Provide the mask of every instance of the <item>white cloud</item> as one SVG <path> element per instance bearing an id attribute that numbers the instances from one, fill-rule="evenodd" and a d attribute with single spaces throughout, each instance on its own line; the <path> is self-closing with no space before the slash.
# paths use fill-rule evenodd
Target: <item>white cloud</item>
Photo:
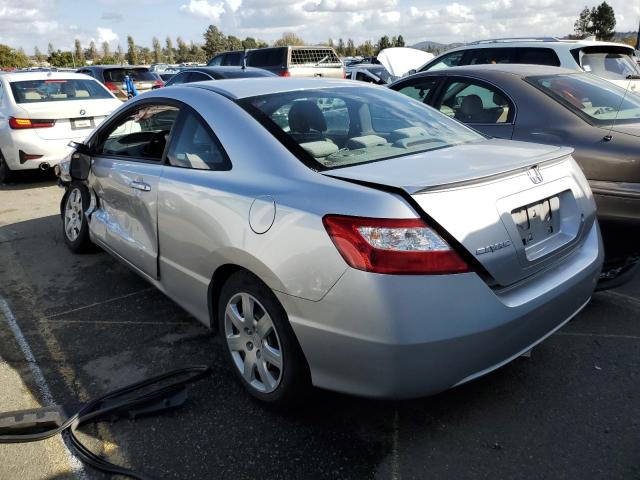
<path id="1" fill-rule="evenodd" d="M 97 33 L 97 44 L 101 44 L 106 41 L 106 42 L 111 43 L 117 41 L 119 37 L 111 28 L 99 27 L 96 29 Z"/>
<path id="2" fill-rule="evenodd" d="M 210 3 L 208 0 L 190 0 L 189 4 L 184 4 L 180 6 L 180 11 L 191 14 L 204 17 L 211 20 L 219 20 L 220 16 L 225 12 L 225 2 Z"/>
<path id="3" fill-rule="evenodd" d="M 397 0 L 321 0 L 317 1 L 311 1 L 305 4 L 305 10 L 312 12 L 312 11 L 323 12 L 362 12 L 362 11 L 379 9 L 384 10 L 392 8 L 398 4 Z"/>

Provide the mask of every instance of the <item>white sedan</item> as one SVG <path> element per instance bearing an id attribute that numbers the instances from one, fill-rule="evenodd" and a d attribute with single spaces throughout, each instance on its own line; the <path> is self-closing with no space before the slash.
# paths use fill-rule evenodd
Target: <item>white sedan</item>
<path id="1" fill-rule="evenodd" d="M 83 141 L 105 117 L 123 104 L 100 83 L 85 75 L 66 72 L 19 72 L 0 74 L 0 183 L 8 181 L 16 170 L 38 169 L 47 170 L 57 164 L 71 152 L 68 144 L 70 140 Z"/>

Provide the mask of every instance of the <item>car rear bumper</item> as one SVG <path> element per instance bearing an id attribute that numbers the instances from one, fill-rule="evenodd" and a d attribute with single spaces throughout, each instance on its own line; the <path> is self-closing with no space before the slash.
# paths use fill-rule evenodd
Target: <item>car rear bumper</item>
<path id="1" fill-rule="evenodd" d="M 440 276 L 404 276 L 380 275 L 349 269 L 321 301 L 313 302 L 278 293 L 309 364 L 314 386 L 369 397 L 408 398 L 434 394 L 483 375 L 503 365 L 545 338 L 574 316 L 588 302 L 597 282 L 603 259 L 599 229 L 595 223 L 584 244 L 557 265 L 525 282 L 498 292 L 491 289 L 474 273 Z"/>
<path id="2" fill-rule="evenodd" d="M 19 133 L 21 135 L 12 135 L 8 144 L 2 146 L 2 152 L 11 170 L 25 170 L 38 169 L 43 164 L 47 164 L 50 168 L 59 163 L 70 154 L 72 150 L 68 145 L 71 140 L 82 141 L 84 137 L 47 140 L 38 137 L 34 132 L 27 131 Z M 42 155 L 38 158 L 24 161 L 21 161 L 20 155 L 20 151 L 30 155 Z"/>

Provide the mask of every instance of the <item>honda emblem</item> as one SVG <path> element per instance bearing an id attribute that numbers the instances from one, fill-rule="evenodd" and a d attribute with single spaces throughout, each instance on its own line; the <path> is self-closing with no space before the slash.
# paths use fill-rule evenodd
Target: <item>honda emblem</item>
<path id="1" fill-rule="evenodd" d="M 539 166 L 535 166 L 531 168 L 527 172 L 530 179 L 534 184 L 538 184 L 542 183 L 543 179 L 542 175 L 538 167 Z"/>
<path id="2" fill-rule="evenodd" d="M 82 108 L 79 112 L 80 115 L 84 116 L 86 113 L 87 112 L 83 109 Z"/>

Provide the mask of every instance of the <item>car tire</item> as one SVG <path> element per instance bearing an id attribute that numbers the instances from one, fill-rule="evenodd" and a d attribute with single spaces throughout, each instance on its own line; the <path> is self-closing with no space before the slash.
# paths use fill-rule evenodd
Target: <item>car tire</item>
<path id="1" fill-rule="evenodd" d="M 62 202 L 61 214 L 63 239 L 68 247 L 73 253 L 85 253 L 94 250 L 94 246 L 89 237 L 89 229 L 87 220 L 84 212 L 89 208 L 90 198 L 88 189 L 84 184 L 77 182 L 72 182 L 68 187 Z"/>
<path id="2" fill-rule="evenodd" d="M 0 151 L 0 184 L 5 183 L 11 183 L 14 179 L 14 172 L 10 168 Z"/>
<path id="3" fill-rule="evenodd" d="M 252 273 L 242 270 L 231 275 L 222 288 L 218 304 L 218 330 L 222 338 L 225 356 L 240 382 L 253 397 L 273 407 L 288 407 L 299 405 L 311 390 L 311 385 L 309 368 L 301 348 L 289 323 L 286 312 L 271 290 Z M 245 310 L 251 312 L 248 318 Z"/>

